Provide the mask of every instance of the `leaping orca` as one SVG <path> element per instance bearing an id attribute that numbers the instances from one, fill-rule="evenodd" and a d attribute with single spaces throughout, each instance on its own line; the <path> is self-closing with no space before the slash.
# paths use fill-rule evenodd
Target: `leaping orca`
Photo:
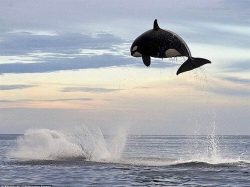
<path id="1" fill-rule="evenodd" d="M 202 58 L 198 58 L 192 57 L 191 53 L 187 45 L 183 39 L 175 33 L 171 31 L 161 29 L 158 24 L 156 18 L 154 21 L 153 29 L 149 30 L 145 32 L 135 39 L 131 47 L 130 52 L 133 57 L 142 57 L 143 62 L 146 66 L 150 66 L 151 62 L 151 57 L 160 58 L 167 58 L 185 56 L 189 58 L 178 68 L 177 75 L 184 72 L 192 70 L 201 66 L 208 63 L 211 63 L 211 61 Z"/>

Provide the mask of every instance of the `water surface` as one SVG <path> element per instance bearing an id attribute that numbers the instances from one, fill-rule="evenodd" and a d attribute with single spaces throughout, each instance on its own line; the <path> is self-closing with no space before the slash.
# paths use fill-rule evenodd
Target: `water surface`
<path id="1" fill-rule="evenodd" d="M 0 135 L 0 184 L 48 184 L 56 186 L 150 186 L 158 185 L 163 186 L 193 186 L 197 185 L 208 186 L 248 186 L 250 183 L 250 136 L 215 136 L 211 137 L 203 136 L 140 136 L 130 135 L 125 138 L 120 136 L 114 138 L 109 136 L 96 138 L 86 137 L 78 142 L 74 139 L 62 140 L 71 136 L 60 137 L 56 132 L 42 131 L 33 131 L 24 135 Z M 76 146 L 65 145 L 70 142 Z M 91 142 L 80 143 L 87 139 Z M 57 140 L 48 140 L 52 137 Z M 37 151 L 33 155 L 32 151 Z"/>

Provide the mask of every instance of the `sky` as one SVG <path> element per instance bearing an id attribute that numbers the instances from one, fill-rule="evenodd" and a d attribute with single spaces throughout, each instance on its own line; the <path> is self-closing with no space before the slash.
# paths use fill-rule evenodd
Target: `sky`
<path id="1" fill-rule="evenodd" d="M 0 0 L 0 133 L 22 133 L 31 128 L 38 128 L 61 129 L 83 124 L 98 126 L 106 133 L 113 133 L 116 128 L 125 127 L 132 134 L 165 134 L 169 135 L 210 134 L 214 127 L 217 134 L 234 135 L 250 135 L 250 19 L 250 0 L 235 1 L 231 0 L 191 0 L 187 1 L 177 0 L 140 0 L 136 1 L 114 0 L 93 0 L 89 1 L 81 0 L 45 0 L 41 1 L 35 0 Z M 130 46 L 134 39 L 142 33 L 152 28 L 153 22 L 156 17 L 161 28 L 173 31 L 182 37 L 188 45 L 194 57 L 201 57 L 211 60 L 213 64 L 208 64 L 196 70 L 184 73 L 176 77 L 176 71 L 185 58 L 171 59 L 153 59 L 150 68 L 145 67 L 140 58 L 130 57 Z"/>

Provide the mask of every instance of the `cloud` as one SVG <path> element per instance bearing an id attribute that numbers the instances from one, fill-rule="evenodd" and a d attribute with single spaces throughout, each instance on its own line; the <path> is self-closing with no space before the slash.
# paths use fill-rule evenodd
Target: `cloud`
<path id="1" fill-rule="evenodd" d="M 83 92 L 98 93 L 107 93 L 112 92 L 119 91 L 122 89 L 117 89 L 105 88 L 101 88 L 85 87 L 66 87 L 61 91 L 64 92 Z"/>
<path id="2" fill-rule="evenodd" d="M 241 33 L 248 33 L 248 27 L 250 22 L 248 18 L 250 15 L 249 11 L 250 1 L 243 1 L 237 2 L 225 0 L 212 0 L 208 1 L 202 0 L 197 3 L 197 0 L 182 1 L 178 0 L 174 1 L 170 0 L 153 0 L 137 1 L 132 4 L 125 0 L 115 1 L 117 0 L 107 0 L 104 5 L 101 0 L 96 0 L 89 2 L 77 0 L 69 3 L 67 0 L 54 0 L 53 2 L 46 0 L 39 2 L 35 2 L 31 0 L 27 0 L 21 3 L 16 0 L 0 1 L 0 9 L 1 25 L 0 32 L 13 31 L 22 31 L 27 32 L 33 36 L 36 35 L 41 39 L 45 36 L 53 38 L 61 38 L 61 33 L 68 33 L 72 32 L 89 34 L 101 31 L 131 40 L 147 29 L 151 29 L 154 18 L 158 18 L 160 24 L 163 28 L 175 31 L 183 36 L 191 42 L 203 42 L 215 43 L 220 42 L 220 44 L 246 46 L 249 41 L 248 37 L 242 38 Z M 69 43 L 76 42 L 74 37 Z M 22 45 L 22 43 L 17 43 L 16 45 Z M 79 42 L 81 41 L 81 37 L 79 37 Z"/>
<path id="3" fill-rule="evenodd" d="M 227 47 L 231 46 L 233 48 L 249 48 L 250 38 L 249 40 L 250 32 L 250 26 L 237 23 L 222 23 L 210 21 L 203 22 L 199 22 L 189 21 L 191 22 L 183 23 L 181 26 L 173 27 L 177 33 L 180 33 L 183 37 L 185 39 L 191 42 L 203 43 L 208 44 L 212 44 L 219 45 Z"/>
<path id="4" fill-rule="evenodd" d="M 244 99 L 244 101 L 246 97 L 250 97 L 250 88 L 249 90 L 250 79 L 238 77 L 236 76 L 228 76 L 227 75 L 219 77 L 219 79 L 212 79 L 207 87 L 207 91 L 210 92 L 224 96 L 237 97 L 240 99 Z"/>
<path id="5" fill-rule="evenodd" d="M 90 27 L 98 27 L 105 29 L 117 29 L 126 23 L 126 20 L 131 20 L 127 23 L 136 25 L 142 21 L 156 18 L 160 18 L 168 21 L 177 22 L 184 20 L 217 20 L 220 22 L 230 21 L 241 22 L 245 22 L 249 23 L 249 1 L 236 2 L 224 0 L 210 0 L 209 2 L 204 0 L 197 2 L 197 0 L 192 0 L 186 1 L 178 0 L 174 1 L 170 0 L 152 0 L 136 1 L 132 4 L 125 0 L 115 1 L 117 0 L 107 0 L 105 4 L 100 0 L 90 1 L 84 1 L 76 0 L 72 2 L 68 2 L 67 0 L 55 0 L 52 2 L 48 0 L 37 2 L 31 0 L 27 0 L 20 2 L 16 0 L 10 0 L 8 1 L 1 1 L 0 10 L 0 16 L 4 26 L 8 28 L 45 28 L 54 30 L 59 29 L 66 29 L 70 30 L 75 29 L 81 30 L 79 29 Z"/>
<path id="6" fill-rule="evenodd" d="M 100 33 L 93 36 L 79 33 L 59 33 L 56 35 L 35 35 L 31 32 L 28 31 L 24 32 L 20 32 L 2 33 L 0 36 L 2 39 L 0 47 L 0 55 L 24 55 L 29 53 L 40 52 L 54 53 L 73 54 L 78 53 L 80 49 L 84 48 L 91 49 L 108 49 L 112 47 L 112 45 L 119 44 L 123 42 L 120 38 L 116 37 L 113 35 L 105 33 Z"/>
<path id="7" fill-rule="evenodd" d="M 216 77 L 217 76 L 208 76 L 208 77 L 204 74 L 199 81 L 195 83 L 189 84 L 189 89 L 193 88 L 195 90 L 201 92 L 207 92 L 211 94 L 216 94 L 217 96 L 213 96 L 214 100 L 221 101 L 223 100 L 227 100 L 230 101 L 230 99 L 228 100 L 228 97 L 233 97 L 238 99 L 242 99 L 242 100 L 245 104 L 245 99 L 250 96 L 250 88 L 249 90 L 250 79 L 237 77 L 238 76 L 228 76 L 228 75 Z M 220 96 L 224 97 L 217 100 L 219 95 Z M 183 84 L 187 85 L 187 82 Z"/>
<path id="8" fill-rule="evenodd" d="M 233 63 L 228 64 L 225 70 L 228 72 L 246 72 L 250 71 L 250 58 L 249 61 L 236 61 Z"/>
<path id="9" fill-rule="evenodd" d="M 61 60 L 55 59 L 47 60 L 46 62 L 34 63 L 16 63 L 4 64 L 0 64 L 0 74 L 11 73 L 39 73 L 52 72 L 66 70 L 73 70 L 84 69 L 99 68 L 115 66 L 121 66 L 135 64 L 139 62 L 121 56 L 103 55 L 101 56 L 94 56 L 92 57 L 84 56 L 72 59 L 59 59 Z"/>
<path id="10" fill-rule="evenodd" d="M 41 73 L 61 71 L 68 70 L 91 69 L 96 68 L 115 67 L 124 66 L 133 66 L 144 67 L 141 58 L 127 57 L 129 56 L 121 55 L 117 54 L 117 55 L 112 54 L 88 55 L 82 55 L 80 54 L 71 56 L 71 58 L 69 58 L 70 55 L 64 58 L 61 54 L 60 57 L 55 57 L 51 53 L 49 57 L 41 57 L 37 62 L 19 63 L 6 63 L 0 64 L 0 74 L 15 73 L 17 74 L 22 73 Z M 151 68 L 167 68 L 174 67 L 178 64 L 169 62 L 163 63 L 161 59 L 154 59 Z"/>
<path id="11" fill-rule="evenodd" d="M 232 96 L 243 97 L 245 98 L 246 97 L 248 98 L 250 95 L 250 90 L 245 88 L 236 88 L 220 87 L 213 87 L 208 90 L 210 91 L 217 94 Z"/>
<path id="12" fill-rule="evenodd" d="M 63 99 L 44 99 L 46 100 L 42 99 L 26 99 L 10 100 L 3 100 L 5 99 L 0 100 L 1 103 L 10 103 L 25 102 L 54 102 L 69 101 L 90 101 L 94 99 L 90 98 L 65 98 Z"/>
<path id="13" fill-rule="evenodd" d="M 0 85 L 0 90 L 2 91 L 7 90 L 11 90 L 24 89 L 28 88 L 35 87 L 35 85 L 28 85 L 18 84 L 16 85 Z"/>
<path id="14" fill-rule="evenodd" d="M 223 78 L 223 79 L 231 82 L 239 84 L 250 85 L 250 79 L 235 77 L 230 76 L 226 76 L 224 77 Z"/>
<path id="15" fill-rule="evenodd" d="M 9 73 L 36 73 L 51 72 L 65 70 L 72 70 L 96 68 L 115 66 L 121 66 L 130 64 L 134 65 L 135 63 L 130 56 L 129 50 L 130 44 L 110 34 L 105 33 L 101 33 L 93 35 L 86 35 L 78 33 L 68 33 L 53 35 L 35 35 L 29 32 L 12 32 L 4 35 L 3 38 L 2 45 L 0 45 L 1 62 L 0 63 L 0 74 Z"/>
<path id="16" fill-rule="evenodd" d="M 191 43 L 190 48 L 193 55 L 194 56 L 199 56 L 205 58 L 207 58 L 212 61 L 211 68 L 214 68 L 215 71 L 226 72 L 246 72 L 250 70 L 250 63 L 249 65 L 250 56 L 249 49 L 247 48 L 239 48 L 236 46 L 227 46 L 215 45 L 207 44 Z"/>
<path id="17" fill-rule="evenodd" d="M 29 102 L 33 100 L 28 99 L 14 100 L 2 99 L 1 98 L 0 103 L 10 103 L 23 102 Z"/>

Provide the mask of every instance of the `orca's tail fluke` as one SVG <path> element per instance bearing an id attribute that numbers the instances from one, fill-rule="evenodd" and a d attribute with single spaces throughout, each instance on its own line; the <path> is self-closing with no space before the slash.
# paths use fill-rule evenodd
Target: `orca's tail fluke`
<path id="1" fill-rule="evenodd" d="M 206 59 L 200 58 L 189 57 L 179 68 L 177 72 L 177 75 L 184 72 L 192 70 L 201 66 L 208 63 L 210 63 L 212 62 Z"/>

